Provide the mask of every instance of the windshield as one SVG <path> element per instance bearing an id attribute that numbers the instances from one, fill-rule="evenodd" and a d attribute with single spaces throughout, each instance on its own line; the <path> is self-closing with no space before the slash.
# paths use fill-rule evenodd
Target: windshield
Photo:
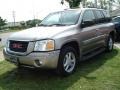
<path id="1" fill-rule="evenodd" d="M 48 15 L 40 24 L 41 25 L 47 25 L 45 26 L 49 25 L 47 26 L 54 25 L 72 25 L 76 24 L 79 18 L 80 12 L 79 12 L 76 10 L 72 11 L 74 10 L 68 10 L 70 11 L 65 11 L 53 13 Z"/>

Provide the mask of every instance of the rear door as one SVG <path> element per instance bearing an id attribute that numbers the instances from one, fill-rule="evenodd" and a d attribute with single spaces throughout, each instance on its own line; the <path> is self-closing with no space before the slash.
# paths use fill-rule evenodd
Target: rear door
<path id="1" fill-rule="evenodd" d="M 106 44 L 105 43 L 106 38 L 105 40 L 106 36 L 106 31 L 109 31 L 107 30 L 109 26 L 107 20 L 106 22 L 106 18 L 105 15 L 104 15 L 102 10 L 95 10 L 94 12 L 96 16 L 96 40 L 97 46 L 102 47 Z"/>

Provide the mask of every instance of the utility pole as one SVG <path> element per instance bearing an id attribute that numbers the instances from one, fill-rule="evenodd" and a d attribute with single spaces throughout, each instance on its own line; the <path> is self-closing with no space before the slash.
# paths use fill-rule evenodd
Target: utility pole
<path id="1" fill-rule="evenodd" d="M 95 6 L 96 9 L 97 7 L 97 0 L 94 0 Z"/>
<path id="2" fill-rule="evenodd" d="M 112 1 L 114 0 L 110 0 L 108 4 L 109 4 L 109 12 L 113 11 L 112 10 Z"/>
<path id="3" fill-rule="evenodd" d="M 15 15 L 15 11 L 12 11 L 13 19 L 14 27 L 15 25 L 15 20 L 16 16 Z"/>
<path id="4" fill-rule="evenodd" d="M 35 28 L 36 26 L 35 17 L 36 19 L 35 15 L 35 13 L 33 17 L 34 23 Z"/>
<path id="5" fill-rule="evenodd" d="M 64 4 L 64 0 L 61 0 L 61 4 L 63 5 Z"/>

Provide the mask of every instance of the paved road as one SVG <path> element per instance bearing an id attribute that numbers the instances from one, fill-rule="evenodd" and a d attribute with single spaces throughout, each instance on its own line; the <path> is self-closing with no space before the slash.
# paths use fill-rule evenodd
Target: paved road
<path id="1" fill-rule="evenodd" d="M 10 32 L 8 33 L 4 33 L 0 34 L 0 38 L 3 40 L 0 42 L 0 46 L 2 46 L 6 44 L 6 41 L 9 36 L 13 33 L 15 32 Z"/>
<path id="2" fill-rule="evenodd" d="M 3 40 L 0 42 L 0 47 L 5 45 L 8 37 L 13 33 L 15 32 L 10 32 L 8 33 L 4 33 L 0 34 L 0 38 Z M 4 60 L 4 59 L 1 49 L 0 52 L 0 61 Z"/>

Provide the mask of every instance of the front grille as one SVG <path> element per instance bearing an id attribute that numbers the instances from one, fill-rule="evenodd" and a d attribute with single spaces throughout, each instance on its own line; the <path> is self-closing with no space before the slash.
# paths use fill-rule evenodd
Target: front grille
<path id="1" fill-rule="evenodd" d="M 16 52 L 22 52 L 22 53 L 27 51 L 28 43 L 30 42 L 22 41 L 14 41 L 10 40 L 9 47 L 10 50 Z"/>

